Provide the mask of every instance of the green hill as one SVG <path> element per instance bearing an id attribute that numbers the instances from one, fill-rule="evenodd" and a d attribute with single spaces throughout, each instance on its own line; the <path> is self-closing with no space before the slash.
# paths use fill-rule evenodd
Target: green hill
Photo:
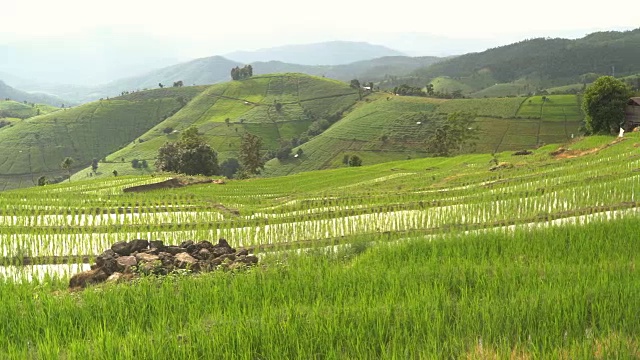
<path id="1" fill-rule="evenodd" d="M 418 97 L 385 96 L 379 94 L 368 98 L 369 102 L 362 103 L 326 131 L 299 147 L 304 151 L 301 157 L 282 161 L 275 159 L 268 162 L 264 172 L 268 176 L 276 176 L 313 170 L 345 166 L 342 161 L 345 155 L 358 155 L 365 165 L 403 159 L 428 156 L 425 140 L 430 133 L 425 123 L 433 114 L 448 114 L 458 111 L 475 112 L 479 134 L 474 146 L 468 147 L 463 151 L 487 153 L 513 150 L 532 149 L 544 144 L 564 142 L 578 132 L 582 117 L 576 95 L 548 96 L 543 115 L 530 114 L 529 107 L 539 109 L 540 98 L 502 98 L 442 100 Z"/>
<path id="2" fill-rule="evenodd" d="M 65 101 L 58 97 L 45 94 L 41 93 L 30 93 L 16 89 L 8 85 L 1 80 L 0 81 L 0 99 L 3 100 L 10 99 L 18 102 L 22 102 L 44 104 L 55 106 L 59 106 L 65 103 Z"/>
<path id="3" fill-rule="evenodd" d="M 160 89 L 91 103 L 31 118 L 18 122 L 13 126 L 0 129 L 0 188 L 10 188 L 29 184 L 33 185 L 38 176 L 56 177 L 65 174 L 60 169 L 60 163 L 66 157 L 73 157 L 75 170 L 85 167 L 95 158 L 100 159 L 133 141 L 150 128 L 159 123 L 176 112 L 193 97 L 205 89 L 204 87 L 185 87 L 183 88 Z"/>
<path id="4" fill-rule="evenodd" d="M 23 119 L 46 114 L 59 110 L 59 108 L 50 105 L 29 103 L 1 99 L 0 102 L 0 119 L 12 118 Z"/>
<path id="5" fill-rule="evenodd" d="M 486 87 L 502 84 L 517 83 L 521 84 L 510 89 L 496 89 L 483 93 L 476 94 L 473 96 L 514 95 L 533 92 L 537 89 L 560 86 L 582 82 L 581 76 L 588 74 L 610 74 L 613 70 L 617 76 L 625 76 L 640 72 L 640 64 L 637 60 L 640 56 L 640 28 L 632 31 L 617 32 L 615 31 L 594 33 L 577 40 L 541 38 L 526 40 L 509 45 L 486 50 L 482 52 L 467 54 L 450 59 L 416 70 L 412 75 L 426 80 L 446 76 L 468 85 L 480 74 L 491 80 Z"/>
<path id="6" fill-rule="evenodd" d="M 145 172 L 145 170 L 133 169 L 130 162 L 135 159 L 146 160 L 151 166 L 155 161 L 158 149 L 167 141 L 176 141 L 181 131 L 192 125 L 197 127 L 211 145 L 218 153 L 219 161 L 229 158 L 236 158 L 241 136 L 246 132 L 260 136 L 263 140 L 265 150 L 275 150 L 279 148 L 281 141 L 289 141 L 302 135 L 314 124 L 328 118 L 334 118 L 352 106 L 358 99 L 358 92 L 343 82 L 300 74 L 277 74 L 257 76 L 244 80 L 224 83 L 210 86 L 174 115 L 154 125 L 147 131 L 136 137 L 138 141 L 130 143 L 125 147 L 106 157 L 106 164 L 101 165 L 101 175 L 109 175 L 114 169 L 123 174 Z M 276 110 L 276 103 L 281 104 L 281 111 Z M 76 177 L 86 177 L 86 173 L 80 173 Z"/>

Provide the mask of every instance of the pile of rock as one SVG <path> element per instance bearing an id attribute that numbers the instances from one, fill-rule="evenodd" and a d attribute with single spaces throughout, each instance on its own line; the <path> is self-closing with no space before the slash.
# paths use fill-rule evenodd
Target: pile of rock
<path id="1" fill-rule="evenodd" d="M 238 251 L 230 246 L 225 239 L 220 239 L 216 245 L 206 241 L 195 242 L 190 240 L 182 243 L 178 246 L 165 246 L 162 241 L 134 240 L 127 242 L 118 242 L 97 257 L 96 264 L 92 266 L 90 270 L 76 274 L 70 280 L 70 288 L 83 288 L 91 284 L 95 284 L 107 281 L 115 281 L 132 278 L 142 274 L 166 275 L 178 269 L 184 269 L 196 273 L 221 269 L 228 270 L 257 264 L 258 258 L 250 253 L 251 249 L 242 249 Z"/>

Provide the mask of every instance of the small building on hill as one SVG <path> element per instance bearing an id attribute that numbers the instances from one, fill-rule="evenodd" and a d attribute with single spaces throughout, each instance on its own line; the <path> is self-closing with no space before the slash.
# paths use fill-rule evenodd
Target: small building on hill
<path id="1" fill-rule="evenodd" d="M 627 130 L 631 130 L 639 126 L 640 126 L 640 97 L 634 97 L 630 98 L 627 104 L 625 112 L 626 114 L 626 126 Z"/>

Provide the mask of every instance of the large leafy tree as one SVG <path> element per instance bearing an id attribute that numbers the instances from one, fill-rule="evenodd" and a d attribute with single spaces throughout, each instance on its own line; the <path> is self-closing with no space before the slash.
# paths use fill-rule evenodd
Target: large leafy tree
<path id="1" fill-rule="evenodd" d="M 159 150 L 156 165 L 157 170 L 170 172 L 183 173 L 189 175 L 202 175 L 209 176 L 219 174 L 220 170 L 217 158 L 217 154 L 204 140 L 199 134 L 197 128 L 191 127 L 182 133 L 180 140 L 174 143 L 168 142 L 163 145 Z"/>
<path id="2" fill-rule="evenodd" d="M 604 76 L 599 78 L 590 86 L 586 90 L 583 97 L 582 108 L 585 114 L 585 123 L 587 130 L 591 133 L 606 133 L 617 132 L 618 129 L 623 126 L 625 119 L 625 108 L 631 94 L 631 90 L 626 83 L 611 76 Z"/>

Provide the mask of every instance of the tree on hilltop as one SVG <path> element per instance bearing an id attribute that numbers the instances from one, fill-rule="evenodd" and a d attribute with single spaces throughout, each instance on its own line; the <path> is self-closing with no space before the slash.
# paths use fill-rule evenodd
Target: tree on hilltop
<path id="1" fill-rule="evenodd" d="M 625 107 L 631 95 L 631 90 L 626 83 L 611 76 L 604 76 L 599 78 L 590 86 L 586 90 L 583 97 L 582 108 L 585 114 L 585 125 L 589 133 L 610 133 L 615 132 L 624 125 L 625 119 Z"/>
<path id="2" fill-rule="evenodd" d="M 248 78 L 253 76 L 253 69 L 251 65 L 247 65 L 241 68 L 237 66 L 233 68 L 232 67 L 231 74 L 232 80 L 240 80 Z"/>

